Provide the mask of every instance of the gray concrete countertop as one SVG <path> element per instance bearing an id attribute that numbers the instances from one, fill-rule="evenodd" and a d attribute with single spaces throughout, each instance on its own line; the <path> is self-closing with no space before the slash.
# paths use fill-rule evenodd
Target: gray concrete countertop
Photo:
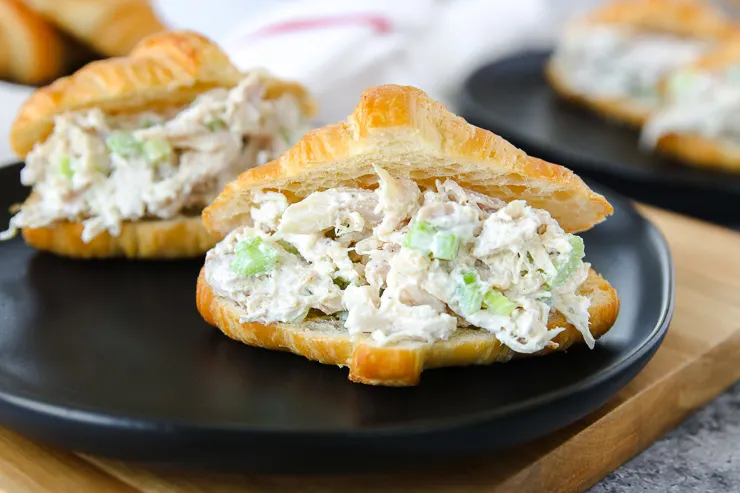
<path id="1" fill-rule="evenodd" d="M 588 493 L 671 493 L 740 492 L 740 382 L 690 417 L 663 438 L 639 455 L 619 468 L 591 489 Z"/>

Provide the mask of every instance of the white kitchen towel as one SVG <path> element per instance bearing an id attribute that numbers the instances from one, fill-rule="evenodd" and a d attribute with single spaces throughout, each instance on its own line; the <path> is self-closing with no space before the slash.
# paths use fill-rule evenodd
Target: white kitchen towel
<path id="1" fill-rule="evenodd" d="M 155 4 L 165 21 L 172 26 L 199 30 L 221 44 L 239 68 L 263 67 L 278 76 L 303 82 L 319 101 L 320 111 L 317 120 L 321 122 L 337 121 L 344 118 L 356 105 L 363 90 L 368 87 L 385 83 L 411 84 L 420 87 L 439 100 L 451 104 L 462 80 L 478 65 L 509 52 L 541 42 L 548 31 L 543 24 L 548 12 L 547 0 L 352 0 L 287 0 L 272 2 L 208 0 L 209 12 L 197 13 L 196 0 L 158 0 Z"/>
<path id="2" fill-rule="evenodd" d="M 9 142 L 9 135 L 11 127 L 19 109 L 34 89 L 32 87 L 8 83 L 0 81 L 0 136 L 4 137 L 0 139 L 0 166 L 12 164 L 18 162 L 19 158 L 12 152 Z"/>

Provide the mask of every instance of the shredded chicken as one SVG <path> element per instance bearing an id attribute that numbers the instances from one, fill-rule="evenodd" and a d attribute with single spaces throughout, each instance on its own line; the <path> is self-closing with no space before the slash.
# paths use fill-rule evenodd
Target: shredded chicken
<path id="1" fill-rule="evenodd" d="M 523 353 L 531 353 L 553 345 L 552 339 L 564 329 L 547 327 L 552 309 L 559 312 L 582 333 L 587 344 L 593 348 L 594 340 L 589 331 L 589 299 L 576 293 L 588 275 L 590 264 L 582 262 L 583 244 L 579 237 L 565 233 L 547 211 L 533 208 L 521 199 L 508 203 L 465 190 L 453 180 L 439 181 L 433 189 L 421 190 L 412 180 L 392 178 L 384 169 L 376 168 L 381 184 L 375 191 L 359 189 L 332 189 L 316 192 L 291 205 L 278 191 L 259 194 L 251 211 L 252 224 L 236 230 L 206 255 L 205 272 L 207 281 L 219 295 L 232 299 L 244 308 L 244 321 L 298 323 L 313 310 L 341 318 L 352 336 L 368 335 L 380 345 L 409 341 L 431 342 L 448 339 L 461 325 L 491 332 L 506 346 Z"/>

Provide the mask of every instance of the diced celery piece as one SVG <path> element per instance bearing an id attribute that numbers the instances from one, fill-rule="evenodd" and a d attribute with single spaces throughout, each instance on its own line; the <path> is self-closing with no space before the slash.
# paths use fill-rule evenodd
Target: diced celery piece
<path id="1" fill-rule="evenodd" d="M 577 270 L 580 265 L 585 254 L 583 240 L 579 237 L 575 235 L 570 235 L 569 239 L 572 249 L 568 257 L 558 268 L 558 270 L 551 284 L 553 286 L 559 286 L 565 283 L 570 276 Z"/>
<path id="2" fill-rule="evenodd" d="M 59 159 L 59 171 L 62 175 L 68 179 L 71 179 L 74 173 L 74 172 L 71 166 L 71 158 L 67 155 L 62 155 Z"/>
<path id="3" fill-rule="evenodd" d="M 517 306 L 514 302 L 501 293 L 491 288 L 486 294 L 483 299 L 483 306 L 499 315 L 506 316 L 511 314 Z"/>
<path id="4" fill-rule="evenodd" d="M 226 123 L 223 119 L 217 118 L 206 123 L 206 127 L 212 132 L 222 131 L 227 129 L 228 127 Z"/>
<path id="5" fill-rule="evenodd" d="M 276 241 L 279 244 L 289 253 L 296 255 L 300 255 L 298 250 L 294 245 L 283 239 L 280 239 Z"/>
<path id="6" fill-rule="evenodd" d="M 132 133 L 121 131 L 114 131 L 106 138 L 106 144 L 110 151 L 123 157 L 132 157 L 139 156 L 142 151 L 142 143 L 135 139 Z"/>
<path id="7" fill-rule="evenodd" d="M 163 139 L 149 139 L 143 142 L 143 152 L 148 162 L 152 164 L 157 164 L 167 159 L 172 154 L 172 148 L 169 142 Z"/>
<path id="8" fill-rule="evenodd" d="M 477 272 L 473 271 L 467 271 L 462 273 L 462 284 L 458 284 L 456 291 L 457 296 L 462 313 L 467 316 L 480 310 L 482 305 L 484 294 L 480 284 Z"/>
<path id="9" fill-rule="evenodd" d="M 263 241 L 261 237 L 255 236 L 241 241 L 236 245 L 235 252 L 235 258 L 230 265 L 231 269 L 236 273 L 243 276 L 249 276 L 264 273 L 272 270 L 277 262 L 278 254 L 277 250 Z"/>
<path id="10" fill-rule="evenodd" d="M 472 284 L 466 284 L 458 286 L 457 294 L 459 299 L 459 303 L 462 313 L 467 316 L 477 312 L 481 309 L 484 296 L 479 284 L 477 282 Z"/>
<path id="11" fill-rule="evenodd" d="M 335 315 L 339 320 L 346 321 L 347 319 L 349 314 L 348 311 L 342 311 L 335 313 Z"/>
<path id="12" fill-rule="evenodd" d="M 434 258 L 445 260 L 453 260 L 457 255 L 459 247 L 459 241 L 457 235 L 447 232 L 439 232 L 434 237 L 432 245 L 432 254 Z"/>
<path id="13" fill-rule="evenodd" d="M 420 251 L 426 254 L 430 252 L 436 231 L 433 225 L 425 221 L 419 221 L 414 224 L 409 231 L 404 240 L 404 246 L 408 248 Z"/>
<path id="14" fill-rule="evenodd" d="M 462 277 L 465 284 L 468 285 L 472 284 L 477 283 L 478 279 L 478 274 L 474 271 L 467 271 L 462 274 Z"/>
<path id="15" fill-rule="evenodd" d="M 668 91 L 674 96 L 678 95 L 687 91 L 692 85 L 696 83 L 696 76 L 690 72 L 684 71 L 680 71 L 668 79 Z"/>
<path id="16" fill-rule="evenodd" d="M 341 289 L 343 290 L 347 288 L 351 283 L 346 279 L 340 276 L 335 278 L 334 279 L 333 281 L 335 285 L 336 285 Z"/>
<path id="17" fill-rule="evenodd" d="M 244 239 L 237 242 L 234 249 L 235 253 L 238 254 L 249 250 L 263 243 L 262 237 L 257 236 L 253 236 Z"/>
<path id="18" fill-rule="evenodd" d="M 581 237 L 574 235 L 570 235 L 569 242 L 573 248 L 571 254 L 577 261 L 581 261 L 585 255 L 585 250 L 584 243 Z"/>

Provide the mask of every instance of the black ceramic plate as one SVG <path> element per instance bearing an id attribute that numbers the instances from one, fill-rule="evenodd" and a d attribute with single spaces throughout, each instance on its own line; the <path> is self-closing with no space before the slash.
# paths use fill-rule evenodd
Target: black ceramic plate
<path id="1" fill-rule="evenodd" d="M 461 95 L 461 112 L 470 122 L 493 131 L 535 155 L 547 157 L 584 172 L 592 171 L 654 185 L 687 187 L 694 190 L 731 193 L 737 201 L 740 196 L 740 176 L 721 172 L 694 168 L 640 149 L 638 145 L 639 131 L 610 121 L 559 97 L 550 87 L 543 75 L 543 67 L 549 52 L 535 52 L 513 56 L 482 67 L 468 78 Z"/>
<path id="2" fill-rule="evenodd" d="M 667 329 L 673 302 L 673 272 L 668 249 L 660 233 L 619 196 L 608 195 L 617 212 L 604 223 L 584 235 L 588 260 L 609 279 L 621 295 L 622 308 L 616 325 L 592 352 L 583 346 L 561 354 L 486 367 L 442 369 L 424 372 L 421 385 L 413 388 L 374 388 L 348 382 L 346 369 L 321 365 L 294 355 L 248 347 L 228 339 L 200 319 L 194 303 L 194 286 L 202 260 L 178 262 L 75 261 L 35 252 L 18 239 L 0 245 L 0 423 L 31 437 L 74 450 L 138 461 L 284 472 L 370 470 L 464 457 L 526 441 L 566 425 L 595 410 L 633 378 L 655 352 Z M 7 224 L 6 206 L 25 197 L 18 183 L 18 167 L 0 170 L 0 224 Z"/>

